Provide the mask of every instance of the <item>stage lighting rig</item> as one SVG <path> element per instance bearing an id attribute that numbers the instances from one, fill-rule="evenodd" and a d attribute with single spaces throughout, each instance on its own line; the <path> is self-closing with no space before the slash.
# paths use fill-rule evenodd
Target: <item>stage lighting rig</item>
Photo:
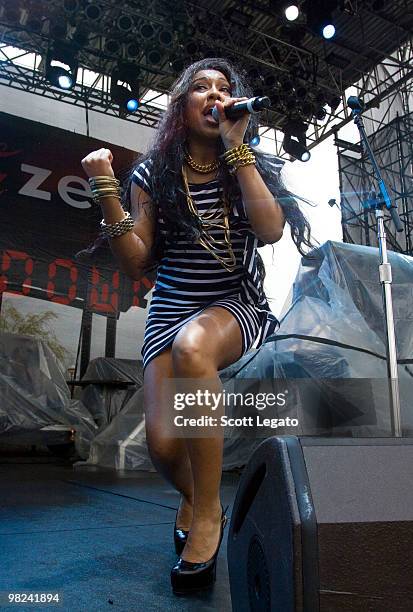
<path id="1" fill-rule="evenodd" d="M 110 94 L 113 102 L 119 106 L 120 116 L 135 112 L 139 106 L 139 88 L 138 71 L 137 67 L 131 64 L 121 64 L 112 71 L 111 80 Z"/>
<path id="2" fill-rule="evenodd" d="M 309 160 L 311 156 L 310 152 L 306 146 L 306 132 L 308 128 L 308 125 L 297 119 L 290 119 L 283 129 L 284 134 L 283 147 L 286 153 L 299 160 L 305 162 Z"/>
<path id="3" fill-rule="evenodd" d="M 76 82 L 78 63 L 76 56 L 76 52 L 68 46 L 61 42 L 53 44 L 47 53 L 45 65 L 45 75 L 47 80 L 53 85 L 62 89 L 69 90 L 73 88 Z"/>

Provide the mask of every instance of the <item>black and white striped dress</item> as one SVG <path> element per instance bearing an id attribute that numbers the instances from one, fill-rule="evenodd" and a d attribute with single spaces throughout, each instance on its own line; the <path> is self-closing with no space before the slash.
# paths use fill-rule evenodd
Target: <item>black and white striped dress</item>
<path id="1" fill-rule="evenodd" d="M 242 201 L 232 204 L 229 219 L 231 241 L 237 264 L 230 273 L 200 244 L 181 239 L 169 239 L 164 220 L 158 214 L 159 229 L 165 241 L 164 254 L 157 271 L 157 276 L 147 319 L 142 350 L 143 368 L 172 343 L 179 330 L 207 307 L 220 306 L 230 311 L 239 323 L 242 334 L 243 354 L 255 344 L 257 348 L 265 339 L 276 330 L 279 324 L 269 307 L 258 270 L 256 248 L 263 245 L 252 231 Z M 222 193 L 217 179 L 201 184 L 189 184 L 190 193 L 200 215 L 214 203 L 218 203 Z M 149 183 L 150 161 L 145 161 L 136 168 L 131 179 L 151 196 Z M 218 229 L 210 232 L 217 239 L 223 239 L 223 231 Z"/>

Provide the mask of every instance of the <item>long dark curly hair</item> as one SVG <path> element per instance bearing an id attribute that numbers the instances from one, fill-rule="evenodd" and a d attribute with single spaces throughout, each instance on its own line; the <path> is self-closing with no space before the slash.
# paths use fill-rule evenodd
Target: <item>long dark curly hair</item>
<path id="1" fill-rule="evenodd" d="M 153 204 L 160 212 L 171 234 L 181 234 L 192 240 L 196 240 L 200 234 L 199 220 L 190 213 L 186 199 L 182 176 L 182 168 L 184 160 L 185 143 L 187 138 L 186 108 L 190 87 L 197 72 L 202 70 L 213 69 L 223 73 L 232 87 L 232 97 L 250 97 L 254 94 L 245 81 L 242 72 L 238 70 L 227 60 L 220 58 L 206 58 L 189 65 L 173 85 L 170 102 L 160 122 L 152 145 L 146 153 L 138 158 L 137 164 L 150 159 L 150 176 L 149 181 Z M 304 201 L 287 190 L 280 177 L 280 165 L 274 156 L 255 150 L 256 166 L 268 188 L 280 204 L 290 228 L 292 238 L 301 256 L 307 256 L 302 246 L 313 249 L 310 224 L 298 206 L 297 199 Z M 221 163 L 218 177 L 230 199 L 240 197 L 241 193 L 236 178 L 230 175 L 225 165 Z M 152 253 L 152 270 L 162 257 L 163 243 L 157 228 Z M 248 143 L 258 134 L 258 120 L 253 113 L 243 140 Z M 125 200 L 127 206 L 130 193 L 130 178 Z M 265 275 L 264 267 L 260 258 L 261 277 Z M 221 140 L 219 155 L 226 151 Z"/>

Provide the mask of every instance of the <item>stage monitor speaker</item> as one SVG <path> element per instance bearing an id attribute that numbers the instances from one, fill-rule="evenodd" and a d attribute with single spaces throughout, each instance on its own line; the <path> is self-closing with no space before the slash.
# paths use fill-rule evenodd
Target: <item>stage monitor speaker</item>
<path id="1" fill-rule="evenodd" d="M 227 553 L 233 612 L 413 612 L 413 440 L 400 438 L 299 438 L 292 436 L 276 436 L 267 439 L 254 451 L 241 477 L 231 517 Z"/>

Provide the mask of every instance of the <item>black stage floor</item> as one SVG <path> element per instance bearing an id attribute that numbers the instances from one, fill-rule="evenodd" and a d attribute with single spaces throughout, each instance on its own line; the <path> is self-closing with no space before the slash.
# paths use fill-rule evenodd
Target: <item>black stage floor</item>
<path id="1" fill-rule="evenodd" d="M 212 592 L 183 597 L 173 595 L 170 585 L 170 570 L 176 559 L 172 536 L 176 510 L 179 499 L 177 492 L 156 473 L 142 472 L 128 472 L 123 475 L 113 471 L 95 468 L 75 467 L 58 459 L 26 457 L 0 458 L 1 494 L 0 546 L 1 552 L 0 590 L 2 598 L 0 609 L 66 611 L 70 612 L 111 610 L 157 612 L 162 611 L 232 611 L 226 557 L 228 523 L 218 558 L 217 581 Z M 23 604 L 12 606 L 5 604 L 9 593 L 59 593 L 61 605 Z M 237 473 L 223 473 L 221 498 L 230 516 L 239 478 Z"/>

